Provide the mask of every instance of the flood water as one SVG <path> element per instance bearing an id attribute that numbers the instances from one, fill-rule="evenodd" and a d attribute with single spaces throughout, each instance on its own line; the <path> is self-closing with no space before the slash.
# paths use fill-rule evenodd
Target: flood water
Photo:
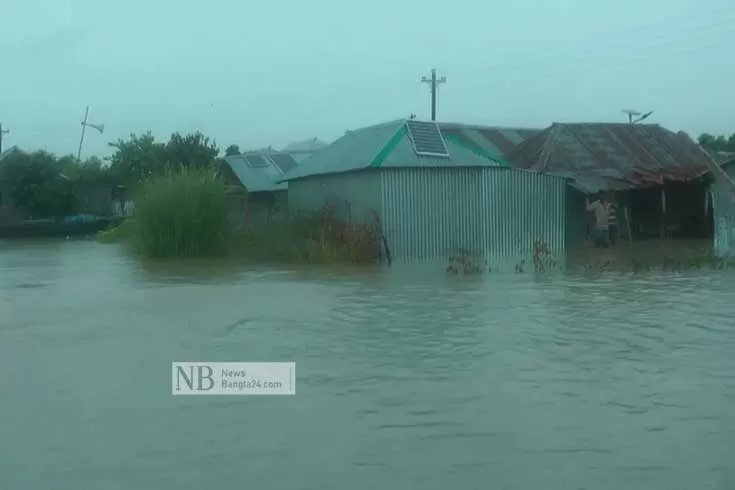
<path id="1" fill-rule="evenodd" d="M 531 274 L 448 277 L 444 272 L 404 273 L 397 270 L 266 270 L 221 263 L 141 265 L 112 245 L 72 242 L 0 242 L 0 488 L 10 490 L 61 489 L 65 490 L 308 489 L 318 490 L 432 489 L 642 489 L 735 489 L 735 275 L 729 272 L 629 275 L 535 277 Z M 172 397 L 171 361 L 296 361 L 296 396 Z"/>

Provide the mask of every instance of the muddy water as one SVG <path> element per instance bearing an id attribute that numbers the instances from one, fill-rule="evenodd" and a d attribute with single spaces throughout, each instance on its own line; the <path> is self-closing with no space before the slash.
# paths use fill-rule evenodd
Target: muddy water
<path id="1" fill-rule="evenodd" d="M 116 247 L 72 241 L 0 243 L 0 488 L 11 489 L 336 489 L 647 489 L 735 488 L 735 301 L 735 275 L 727 272 L 539 277 L 528 274 L 462 278 L 428 272 L 388 270 L 271 270 L 221 262 L 140 265 Z M 290 397 L 171 397 L 170 363 L 175 360 L 243 361 L 292 360 L 297 362 L 297 395 Z"/>

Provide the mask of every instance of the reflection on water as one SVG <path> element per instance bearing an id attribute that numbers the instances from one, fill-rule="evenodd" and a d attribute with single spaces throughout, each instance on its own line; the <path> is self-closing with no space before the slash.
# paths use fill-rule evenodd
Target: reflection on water
<path id="1" fill-rule="evenodd" d="M 173 489 L 226 488 L 373 489 L 377 488 L 652 489 L 735 488 L 732 456 L 735 452 L 735 308 L 732 298 L 735 274 L 712 273 L 537 277 L 529 274 L 455 277 L 430 272 L 410 274 L 393 269 L 327 269 L 275 270 L 224 262 L 138 264 L 114 246 L 72 242 L 0 243 L 0 478 L 7 489 Z M 248 361 L 297 361 L 297 394 L 293 397 L 171 397 L 170 363 L 175 360 Z"/>

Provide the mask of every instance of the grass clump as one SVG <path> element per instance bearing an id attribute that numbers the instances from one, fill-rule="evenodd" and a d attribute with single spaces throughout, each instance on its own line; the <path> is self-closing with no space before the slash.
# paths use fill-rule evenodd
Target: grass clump
<path id="1" fill-rule="evenodd" d="M 286 212 L 269 215 L 268 220 L 257 220 L 249 223 L 243 231 L 238 232 L 232 244 L 233 254 L 259 261 L 275 263 L 328 264 L 340 263 L 351 264 L 370 264 L 379 262 L 381 254 L 381 239 L 380 224 L 376 216 L 364 223 L 349 223 L 339 219 L 334 207 L 326 206 L 315 212 L 305 212 L 294 214 Z"/>
<path id="2" fill-rule="evenodd" d="M 229 227 L 226 217 L 227 208 L 225 184 L 213 170 L 183 168 L 144 182 L 136 194 L 135 239 L 136 245 L 143 256 L 150 258 L 197 257 L 219 255 L 228 251 Z"/>
<path id="3" fill-rule="evenodd" d="M 94 238 L 100 243 L 108 244 L 113 243 L 117 243 L 132 240 L 135 236 L 136 232 L 134 219 L 128 218 L 115 227 L 99 231 Z"/>

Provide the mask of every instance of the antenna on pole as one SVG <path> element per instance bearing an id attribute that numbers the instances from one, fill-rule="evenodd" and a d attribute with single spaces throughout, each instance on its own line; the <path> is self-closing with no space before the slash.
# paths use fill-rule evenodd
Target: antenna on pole
<path id="1" fill-rule="evenodd" d="M 439 84 L 446 83 L 446 77 L 437 78 L 436 69 L 432 69 L 430 77 L 423 76 L 420 82 L 430 84 L 431 98 L 431 120 L 434 121 L 436 120 L 436 98 L 437 88 Z"/>
<path id="2" fill-rule="evenodd" d="M 638 111 L 630 109 L 626 109 L 621 112 L 628 116 L 628 124 L 635 124 L 644 120 L 648 118 L 654 112 L 652 110 L 644 114 Z"/>
<path id="3" fill-rule="evenodd" d="M 2 152 L 3 146 L 3 139 L 4 135 L 9 133 L 9 130 L 4 128 L 2 123 L 0 123 L 0 153 Z"/>
<path id="4" fill-rule="evenodd" d="M 91 127 L 95 129 L 101 133 L 99 134 L 104 134 L 104 124 L 93 124 L 88 122 L 88 119 L 90 107 L 89 104 L 86 108 L 84 118 L 81 123 L 82 128 L 81 133 L 77 156 L 77 160 L 81 162 L 81 153 L 86 130 L 86 127 Z"/>

